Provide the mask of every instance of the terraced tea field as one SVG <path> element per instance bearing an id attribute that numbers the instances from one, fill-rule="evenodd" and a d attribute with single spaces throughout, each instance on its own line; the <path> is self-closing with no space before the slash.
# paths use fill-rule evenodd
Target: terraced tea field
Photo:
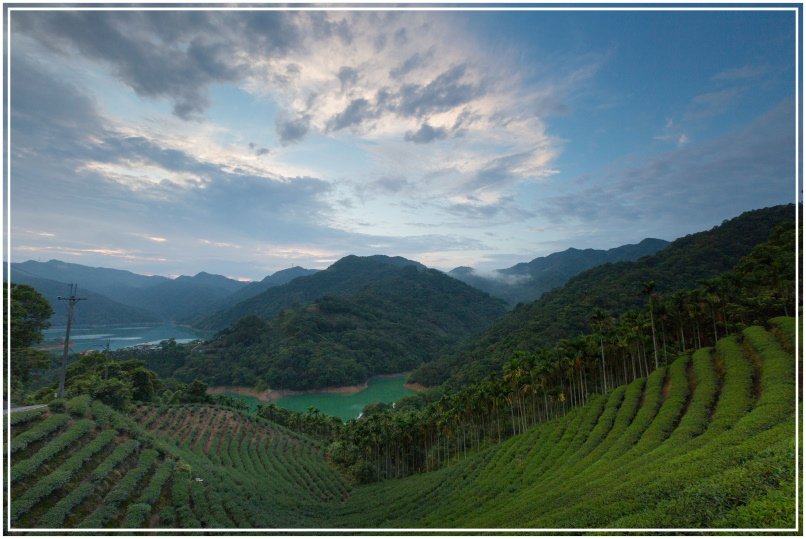
<path id="1" fill-rule="evenodd" d="M 714 349 L 702 349 L 652 373 L 649 377 L 619 388 L 562 417 L 441 470 L 357 489 L 334 523 L 345 526 L 417 527 L 684 528 L 791 528 L 795 527 L 795 372 L 793 356 L 794 320 L 780 317 L 772 321 L 772 333 L 760 327 L 747 328 L 741 337 L 723 338 Z"/>
<path id="2" fill-rule="evenodd" d="M 323 450 L 309 439 L 255 417 L 228 410 L 189 406 L 164 409 L 143 406 L 134 414 L 135 422 L 96 402 L 82 399 L 67 402 L 68 413 L 44 413 L 40 410 L 12 414 L 12 526 L 21 528 L 178 527 L 186 528 L 283 527 L 316 527 L 323 504 L 339 502 L 349 495 L 349 485 L 324 459 Z"/>
<path id="3" fill-rule="evenodd" d="M 35 411 L 12 414 L 12 519 L 15 527 L 283 527 L 620 528 L 793 528 L 795 524 L 795 409 L 794 322 L 790 317 L 771 320 L 770 330 L 755 326 L 653 372 L 649 377 L 620 387 L 559 418 L 432 472 L 351 488 L 315 441 L 250 415 L 209 407 L 138 408 L 131 421 L 98 404 L 79 399 L 69 402 L 66 413 Z"/>

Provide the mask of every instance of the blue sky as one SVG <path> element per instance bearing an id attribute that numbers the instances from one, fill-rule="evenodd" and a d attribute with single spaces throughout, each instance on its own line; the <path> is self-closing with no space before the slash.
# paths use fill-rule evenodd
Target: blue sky
<path id="1" fill-rule="evenodd" d="M 12 11 L 11 16 L 11 260 L 53 259 L 162 275 L 194 274 L 201 270 L 252 280 L 294 265 L 323 268 L 347 254 L 398 254 L 446 271 L 462 264 L 483 269 L 502 268 L 570 247 L 609 248 L 651 237 L 671 239 L 708 228 L 749 209 L 794 201 L 795 13 L 766 11 L 474 12 L 466 11 L 243 11 Z"/>

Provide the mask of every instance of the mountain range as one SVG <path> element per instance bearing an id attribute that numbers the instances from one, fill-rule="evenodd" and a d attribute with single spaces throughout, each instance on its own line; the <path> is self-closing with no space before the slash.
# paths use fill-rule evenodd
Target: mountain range
<path id="1" fill-rule="evenodd" d="M 537 299 L 548 291 L 563 285 L 572 277 L 583 271 L 602 264 L 636 259 L 654 254 L 667 246 L 669 242 L 661 239 L 647 238 L 636 244 L 630 244 L 606 250 L 571 248 L 507 268 L 484 272 L 480 272 L 469 267 L 459 267 L 448 272 L 449 275 L 496 297 L 502 298 L 511 304 L 526 303 Z"/>
<path id="2" fill-rule="evenodd" d="M 244 282 L 205 272 L 171 279 L 167 277 L 142 275 L 124 270 L 88 266 L 56 260 L 45 262 L 29 261 L 11 264 L 12 281 L 34 286 L 48 298 L 56 311 L 51 321 L 54 325 L 64 325 L 66 318 L 65 309 L 56 298 L 67 293 L 69 283 L 78 283 L 80 295 L 93 298 L 77 308 L 75 323 L 79 326 L 111 325 L 133 323 L 182 323 L 206 330 L 219 330 L 232 325 L 245 315 L 255 314 L 268 319 L 294 304 L 307 304 L 325 295 L 356 291 L 367 279 L 363 269 L 354 263 L 359 257 L 350 254 L 323 271 L 298 267 L 288 268 L 269 275 L 260 281 Z M 607 262 L 636 259 L 662 249 L 668 242 L 656 239 L 646 239 L 638 244 L 603 250 L 573 248 L 489 273 L 480 273 L 466 266 L 449 271 L 448 275 L 513 305 L 533 300 L 548 290 L 561 285 L 574 275 L 591 267 Z M 415 265 L 424 270 L 423 264 L 402 258 L 377 255 L 387 265 Z M 303 280 L 318 273 L 324 273 L 323 277 L 313 281 Z"/>
<path id="3" fill-rule="evenodd" d="M 212 313 L 238 303 L 271 287 L 281 285 L 301 275 L 307 275 L 317 271 L 296 267 L 279 271 L 258 282 L 244 282 L 204 272 L 191 276 L 180 276 L 175 279 L 159 276 L 146 276 L 123 270 L 87 266 L 55 260 L 45 262 L 29 261 L 11 264 L 11 277 L 14 282 L 31 285 L 45 295 L 54 307 L 55 313 L 50 323 L 63 326 L 66 320 L 65 309 L 56 298 L 68 292 L 69 283 L 78 283 L 80 296 L 89 298 L 76 311 L 75 323 L 79 326 L 172 322 L 185 323 L 199 316 L 208 316 Z"/>

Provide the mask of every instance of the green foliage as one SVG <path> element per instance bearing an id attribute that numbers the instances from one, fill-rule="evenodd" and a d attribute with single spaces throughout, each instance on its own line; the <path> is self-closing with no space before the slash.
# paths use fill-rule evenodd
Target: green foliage
<path id="1" fill-rule="evenodd" d="M 183 528 L 200 528 L 201 524 L 192 511 L 190 505 L 190 471 L 178 466 L 172 485 L 172 500 L 175 508 L 179 526 Z"/>
<path id="2" fill-rule="evenodd" d="M 790 354 L 794 354 L 797 339 L 796 328 L 796 322 L 794 318 L 790 317 L 777 317 L 770 320 L 770 323 L 777 334 L 781 336 L 782 345 Z M 802 337 L 802 330 L 800 334 Z"/>
<path id="3" fill-rule="evenodd" d="M 64 399 L 57 398 L 52 400 L 48 404 L 48 408 L 51 412 L 56 413 L 62 413 L 66 411 L 66 403 Z"/>
<path id="4" fill-rule="evenodd" d="M 91 391 L 92 398 L 96 399 L 117 410 L 126 410 L 130 405 L 133 395 L 133 389 L 131 384 L 117 378 L 111 378 L 106 380 L 102 380 L 98 379 Z"/>
<path id="5" fill-rule="evenodd" d="M 199 377 L 212 385 L 245 385 L 267 384 L 271 388 L 307 389 L 358 384 L 372 375 L 407 371 L 435 358 L 447 347 L 483 329 L 504 312 L 504 303 L 434 270 L 427 270 L 410 264 L 399 266 L 371 258 L 346 257 L 327 270 L 269 290 L 241 305 L 231 328 L 224 330 L 201 351 L 190 353 L 183 348 L 176 351 L 186 355 L 165 360 L 163 352 L 156 353 L 148 365 L 185 382 Z M 268 322 L 260 317 L 274 317 Z"/>
<path id="6" fill-rule="evenodd" d="M 37 423 L 27 430 L 15 436 L 11 442 L 11 450 L 12 454 L 25 449 L 29 445 L 46 437 L 55 431 L 63 427 L 69 421 L 69 416 L 62 414 L 54 414 L 49 416 L 41 422 Z"/>
<path id="7" fill-rule="evenodd" d="M 92 483 L 86 482 L 79 485 L 66 496 L 58 501 L 54 506 L 38 519 L 38 526 L 45 528 L 56 528 L 61 526 L 74 508 L 91 496 L 96 486 Z"/>
<path id="8" fill-rule="evenodd" d="M 112 431 L 108 431 L 93 440 L 71 456 L 54 471 L 40 479 L 29 488 L 20 496 L 12 500 L 11 509 L 11 516 L 13 522 L 29 511 L 36 503 L 56 490 L 65 486 L 89 459 L 102 450 L 106 445 L 110 443 L 116 433 Z"/>
<path id="9" fill-rule="evenodd" d="M 50 528 L 59 527 L 75 507 L 91 495 L 96 486 L 91 482 L 83 482 L 62 498 L 39 519 L 39 526 Z M 67 462 L 61 467 L 65 469 L 75 468 L 88 460 L 113 441 L 118 432 L 111 430 L 106 430 L 101 433 L 71 458 L 74 462 Z"/>
<path id="10" fill-rule="evenodd" d="M 175 464 L 174 460 L 166 459 L 158 467 L 147 486 L 142 491 L 138 499 L 139 503 L 149 504 L 153 505 L 158 499 L 166 482 L 169 480 L 174 470 Z"/>
<path id="11" fill-rule="evenodd" d="M 4 320 L 4 335 L 8 335 L 6 331 L 10 324 L 11 372 L 12 394 L 9 398 L 17 399 L 22 397 L 35 371 L 49 368 L 49 354 L 30 348 L 43 340 L 43 330 L 50 326 L 48 321 L 53 311 L 47 300 L 31 286 L 15 283 L 4 283 L 4 298 L 7 298 L 10 287 L 10 304 L 3 314 Z M 6 357 L 5 347 L 2 356 Z"/>
<path id="12" fill-rule="evenodd" d="M 10 476 L 12 483 L 29 476 L 34 473 L 47 461 L 51 459 L 79 439 L 87 434 L 95 425 L 93 421 L 86 419 L 78 421 L 72 425 L 64 432 L 47 443 L 33 455 L 27 459 L 12 464 Z"/>
<path id="13" fill-rule="evenodd" d="M 133 402 L 150 402 L 162 387 L 162 383 L 154 372 L 145 368 L 143 362 L 124 357 L 119 358 L 107 353 L 91 352 L 82 355 L 68 367 L 66 377 L 66 394 L 77 397 L 84 395 L 101 402 L 117 410 L 127 410 Z M 42 395 L 54 392 L 56 385 L 39 390 Z"/>
<path id="14" fill-rule="evenodd" d="M 258 416 L 201 404 L 168 407 L 140 406 L 127 417 L 94 400 L 89 406 L 100 427 L 76 441 L 76 450 L 61 462 L 65 450 L 43 459 L 74 426 L 45 440 L 30 457 L 42 461 L 48 472 L 34 472 L 12 486 L 12 523 L 39 526 L 147 526 L 156 513 L 162 526 L 199 527 L 542 527 L 678 527 L 792 526 L 794 501 L 794 359 L 781 345 L 779 337 L 759 327 L 748 327 L 737 337 L 721 338 L 716 347 L 682 355 L 673 363 L 602 395 L 555 391 L 550 355 L 528 354 L 513 357 L 501 377 L 400 410 L 383 409 L 335 430 L 325 452 L 319 442 Z M 315 410 L 287 418 L 313 431 L 326 425 Z M 373 483 L 351 487 L 333 465 L 347 466 L 355 477 Z M 420 433 L 433 435 L 435 444 L 423 449 Z M 418 458 L 430 473 L 415 473 Z M 569 369 L 570 380 L 584 374 Z M 379 476 L 403 478 L 375 482 Z M 266 407 L 269 417 L 281 413 Z M 40 418 L 29 431 L 48 420 Z M 570 406 L 573 393 L 581 400 Z"/>
<path id="15" fill-rule="evenodd" d="M 9 306 L 11 328 L 10 326 L 11 346 L 12 350 L 20 350 L 30 347 L 42 341 L 42 331 L 50 326 L 48 320 L 53 313 L 52 308 L 45 298 L 32 287 L 27 285 L 14 283 L 4 283 L 4 298 L 10 286 L 11 302 Z M 8 327 L 8 313 L 4 312 L 4 327 Z M 12 374 L 20 375 L 25 373 L 12 370 Z"/>
<path id="16" fill-rule="evenodd" d="M 138 484 L 150 469 L 158 456 L 158 452 L 152 449 L 147 449 L 141 453 L 136 466 L 128 471 L 113 487 L 104 498 L 102 505 L 76 526 L 80 528 L 97 528 L 102 527 L 118 513 L 120 504 L 125 501 L 131 496 Z"/>
<path id="17" fill-rule="evenodd" d="M 91 481 L 100 481 L 104 479 L 123 461 L 130 455 L 136 451 L 140 445 L 140 442 L 136 440 L 129 440 L 121 445 L 117 446 L 113 452 L 89 475 Z"/>
<path id="18" fill-rule="evenodd" d="M 79 395 L 68 400 L 65 404 L 67 410 L 72 416 L 85 417 L 89 414 L 91 398 L 89 395 Z"/>
<path id="19" fill-rule="evenodd" d="M 44 413 L 45 409 L 43 408 L 13 412 L 9 415 L 10 419 L 9 422 L 11 426 L 21 426 L 38 418 Z"/>
<path id="20" fill-rule="evenodd" d="M 151 512 L 152 508 L 148 503 L 136 503 L 128 506 L 126 515 L 121 526 L 123 528 L 139 528 L 145 523 L 148 516 Z"/>

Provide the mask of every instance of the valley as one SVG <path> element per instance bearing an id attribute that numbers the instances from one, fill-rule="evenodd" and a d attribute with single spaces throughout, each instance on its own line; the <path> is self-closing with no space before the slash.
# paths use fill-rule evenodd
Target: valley
<path id="1" fill-rule="evenodd" d="M 391 403 L 416 393 L 406 385 L 406 374 L 372 377 L 366 383 L 358 386 L 348 386 L 319 390 L 298 391 L 288 390 L 269 391 L 255 395 L 242 392 L 233 393 L 231 388 L 209 388 L 210 394 L 223 394 L 237 399 L 246 404 L 251 411 L 255 411 L 260 403 L 273 402 L 278 406 L 304 414 L 312 406 L 325 415 L 337 417 L 345 421 L 358 418 L 366 406 L 377 403 L 384 404 Z"/>
<path id="2" fill-rule="evenodd" d="M 803 3 L 499 3 L 231 3 L 52 4 L 4 1 L 4 71 L 3 338 L 2 536 L 679 536 L 803 536 L 804 209 L 803 202 Z"/>
<path id="3" fill-rule="evenodd" d="M 566 530 L 573 531 L 661 528 L 668 531 L 711 528 L 794 529 L 796 508 L 795 433 L 797 336 L 802 333 L 791 289 L 794 242 L 800 231 L 790 220 L 791 205 L 745 213 L 713 229 L 677 240 L 653 256 L 588 269 L 537 301 L 507 311 L 503 302 L 448 276 L 398 257 L 346 257 L 329 268 L 267 289 L 246 301 L 250 310 L 236 323 L 201 342 L 162 339 L 157 345 L 80 354 L 67 368 L 66 398 L 53 400 L 54 383 L 30 391 L 29 402 L 47 402 L 49 406 L 10 414 L 12 524 L 16 531 L 41 528 L 340 529 Z M 112 329 L 84 328 L 76 330 L 76 342 L 96 343 L 117 336 Z M 559 298 L 578 298 L 582 282 L 587 300 L 562 299 L 569 308 L 545 319 Z M 550 325 L 558 322 L 582 329 L 553 334 Z M 611 306 L 594 299 L 623 288 Z M 146 338 L 149 326 L 119 328 Z"/>
<path id="4" fill-rule="evenodd" d="M 766 328 L 754 326 L 686 356 L 591 401 L 567 414 L 466 455 L 457 454 L 437 470 L 409 477 L 361 486 L 353 485 L 325 459 L 330 450 L 319 441 L 256 416 L 205 405 L 168 407 L 140 405 L 130 419 L 85 396 L 71 399 L 63 412 L 36 410 L 12 414 L 12 521 L 15 527 L 107 527 L 300 529 L 305 528 L 359 529 L 444 528 L 463 530 L 545 528 L 575 530 L 637 528 L 789 528 L 794 526 L 794 363 L 791 354 L 794 319 L 777 318 Z"/>

